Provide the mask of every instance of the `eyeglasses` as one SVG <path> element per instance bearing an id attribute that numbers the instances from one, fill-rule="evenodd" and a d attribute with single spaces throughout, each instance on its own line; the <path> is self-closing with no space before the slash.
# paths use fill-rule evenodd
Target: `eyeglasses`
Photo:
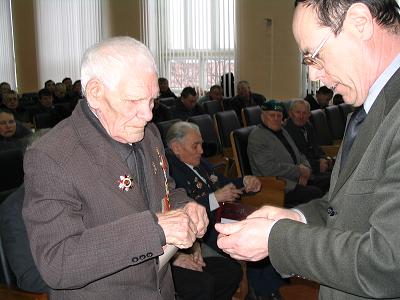
<path id="1" fill-rule="evenodd" d="M 309 66 L 310 66 L 319 70 L 322 70 L 324 67 L 323 63 L 320 59 L 316 58 L 317 55 L 323 47 L 330 37 L 332 32 L 330 30 L 329 32 L 311 55 L 309 54 L 305 55 L 303 59 L 303 64 Z"/>

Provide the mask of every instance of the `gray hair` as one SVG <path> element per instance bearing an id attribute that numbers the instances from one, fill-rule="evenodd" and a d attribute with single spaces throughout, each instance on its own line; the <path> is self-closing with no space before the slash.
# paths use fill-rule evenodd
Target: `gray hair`
<path id="1" fill-rule="evenodd" d="M 301 104 L 305 105 L 307 108 L 309 112 L 310 110 L 310 106 L 309 102 L 308 102 L 303 99 L 293 99 L 291 102 L 289 109 L 289 113 L 290 112 L 297 106 L 295 105 Z"/>
<path id="2" fill-rule="evenodd" d="M 94 45 L 85 51 L 81 64 L 81 81 L 83 94 L 85 94 L 86 86 L 90 80 L 96 78 L 99 80 L 110 89 L 114 89 L 124 75 L 122 71 L 129 67 L 137 65 L 137 62 L 148 61 L 147 68 L 143 69 L 143 65 L 130 71 L 134 74 L 137 73 L 154 71 L 157 72 L 156 64 L 152 55 L 148 48 L 145 45 L 131 37 L 115 37 L 106 40 Z"/>
<path id="3" fill-rule="evenodd" d="M 178 121 L 171 126 L 168 131 L 165 139 L 167 144 L 170 149 L 172 144 L 172 143 L 177 142 L 182 143 L 186 136 L 190 130 L 194 130 L 200 133 L 200 129 L 199 129 L 198 125 L 194 124 L 194 123 L 182 121 Z"/>

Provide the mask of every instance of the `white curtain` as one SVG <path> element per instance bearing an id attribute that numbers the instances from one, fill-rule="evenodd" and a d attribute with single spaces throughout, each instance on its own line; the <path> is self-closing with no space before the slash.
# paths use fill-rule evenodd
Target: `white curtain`
<path id="1" fill-rule="evenodd" d="M 142 38 L 144 42 L 151 50 L 156 59 L 160 77 L 166 77 L 172 90 L 179 93 L 185 85 L 197 87 L 201 94 L 215 84 L 219 84 L 222 75 L 230 72 L 234 74 L 235 66 L 235 0 L 142 0 Z"/>
<path id="2" fill-rule="evenodd" d="M 8 82 L 11 86 L 12 89 L 16 89 L 16 75 L 15 60 L 14 51 L 13 36 L 12 23 L 11 4 L 10 0 L 0 0 L 0 46 L 0 82 Z"/>
<path id="3" fill-rule="evenodd" d="M 71 77 L 73 81 L 79 79 L 80 75 L 80 61 L 85 50 L 90 46 L 102 40 L 102 23 L 101 0 L 35 0 L 35 18 L 37 37 L 38 74 L 40 82 L 39 86 L 44 86 L 44 82 L 50 79 L 56 81 L 60 81 L 65 77 Z"/>

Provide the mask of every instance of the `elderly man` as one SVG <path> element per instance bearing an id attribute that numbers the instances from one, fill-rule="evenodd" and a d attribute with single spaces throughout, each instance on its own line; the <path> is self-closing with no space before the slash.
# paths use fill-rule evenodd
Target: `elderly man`
<path id="1" fill-rule="evenodd" d="M 310 106 L 308 102 L 302 99 L 296 99 L 292 101 L 289 110 L 289 117 L 284 127 L 295 143 L 300 152 L 305 155 L 311 166 L 314 174 L 323 174 L 330 170 L 332 163 L 332 159 L 328 158 L 322 149 L 317 143 L 315 131 L 312 125 L 309 121 L 310 115 Z M 330 177 L 330 172 L 327 176 Z"/>
<path id="2" fill-rule="evenodd" d="M 166 137 L 169 149 L 166 154 L 170 165 L 170 170 L 171 176 L 175 179 L 177 186 L 185 188 L 189 196 L 204 206 L 207 210 L 210 221 L 208 231 L 203 239 L 207 245 L 216 251 L 220 252 L 216 244 L 216 233 L 214 227 L 216 216 L 216 212 L 222 203 L 226 202 L 230 202 L 238 200 L 243 192 L 259 192 L 261 185 L 260 181 L 254 176 L 246 176 L 242 178 L 233 179 L 229 179 L 213 171 L 210 164 L 202 157 L 203 150 L 202 145 L 203 140 L 198 127 L 196 124 L 185 122 L 176 122 L 169 130 Z M 249 283 L 258 299 L 267 299 L 271 300 L 280 299 L 278 289 L 283 284 L 283 280 L 276 272 L 268 261 L 252 264 L 247 267 Z M 234 285 L 238 272 L 233 263 L 225 258 L 213 258 L 206 258 L 207 265 L 214 266 L 214 272 L 223 275 L 223 283 L 219 282 L 219 284 L 226 289 Z M 175 281 L 178 286 L 179 282 L 176 279 L 175 274 L 180 275 L 182 279 L 187 272 L 177 268 L 173 272 Z M 214 256 L 214 251 L 207 251 L 207 255 Z M 181 279 L 181 284 L 185 281 Z"/>
<path id="3" fill-rule="evenodd" d="M 44 280 L 51 288 L 50 297 L 56 299 L 174 299 L 174 290 L 169 264 L 158 257 L 173 246 L 180 248 L 191 247 L 195 239 L 204 236 L 208 221 L 204 208 L 189 199 L 183 189 L 174 189 L 174 182 L 168 175 L 168 169 L 159 133 L 153 124 L 146 125 L 152 118 L 153 99 L 158 96 L 157 75 L 154 61 L 149 51 L 143 44 L 129 37 L 120 37 L 104 41 L 87 50 L 82 61 L 81 78 L 87 100 L 80 101 L 70 118 L 66 119 L 29 148 L 24 158 L 25 184 L 26 191 L 23 214 L 34 259 Z"/>
<path id="4" fill-rule="evenodd" d="M 192 87 L 186 87 L 182 90 L 180 98 L 176 100 L 176 104 L 171 109 L 172 118 L 176 118 L 185 121 L 190 117 L 203 114 L 204 112 L 200 105 L 197 102 L 197 94 L 196 90 Z"/>
<path id="5" fill-rule="evenodd" d="M 250 133 L 248 143 L 248 156 L 253 175 L 262 176 L 277 176 L 281 177 L 286 181 L 285 194 L 285 207 L 291 207 L 303 203 L 322 196 L 324 192 L 318 187 L 313 185 L 311 180 L 313 176 L 310 164 L 304 155 L 300 153 L 291 137 L 282 127 L 282 123 L 284 107 L 281 103 L 274 100 L 269 100 L 262 105 L 261 123 Z"/>
<path id="6" fill-rule="evenodd" d="M 218 244 L 235 258 L 257 260 L 269 255 L 272 263 L 281 274 L 295 274 L 321 283 L 319 299 L 400 299 L 400 241 L 399 237 L 400 217 L 400 203 L 399 199 L 400 175 L 400 25 L 399 4 L 394 0 L 370 0 L 366 1 L 334 0 L 327 1 L 307 0 L 297 0 L 293 21 L 294 36 L 304 56 L 304 63 L 309 66 L 310 80 L 320 80 L 343 96 L 345 102 L 358 108 L 349 119 L 343 143 L 333 170 L 330 191 L 325 197 L 290 210 L 268 207 L 262 208 L 243 222 L 216 227 L 222 234 Z"/>
<path id="7" fill-rule="evenodd" d="M 241 110 L 246 107 L 255 106 L 261 106 L 266 100 L 266 99 L 263 95 L 251 92 L 250 85 L 248 81 L 243 80 L 238 82 L 237 87 L 237 95 L 231 99 L 230 104 L 232 109 L 234 109 L 239 118 L 242 124 L 241 115 Z"/>
<path id="8" fill-rule="evenodd" d="M 219 85 L 214 85 L 210 87 L 210 91 L 204 96 L 198 100 L 198 104 L 202 106 L 203 108 L 204 103 L 208 101 L 217 101 L 221 104 L 222 104 L 223 96 L 223 91 L 221 86 Z"/>
<path id="9" fill-rule="evenodd" d="M 23 123 L 27 128 L 31 128 L 34 126 L 33 125 L 30 121 L 30 115 L 28 111 L 20 106 L 19 104 L 20 104 L 17 93 L 15 91 L 11 90 L 12 91 L 5 92 L 3 95 L 3 99 L 2 101 L 4 106 L 6 110 L 8 110 L 14 115 L 15 119 Z"/>

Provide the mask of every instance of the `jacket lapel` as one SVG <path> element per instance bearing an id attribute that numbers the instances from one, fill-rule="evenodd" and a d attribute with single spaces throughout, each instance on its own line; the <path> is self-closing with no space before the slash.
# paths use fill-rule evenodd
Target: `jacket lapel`
<path id="1" fill-rule="evenodd" d="M 349 154 L 346 165 L 338 173 L 338 177 L 331 196 L 334 197 L 340 189 L 347 181 L 358 165 L 362 157 L 380 125 L 386 116 L 390 111 L 394 105 L 399 100 L 400 89 L 397 88 L 400 84 L 400 69 L 398 69 L 379 94 L 368 114 L 359 131 Z M 340 168 L 341 150 L 340 151 L 339 159 L 336 162 L 336 168 Z"/>

